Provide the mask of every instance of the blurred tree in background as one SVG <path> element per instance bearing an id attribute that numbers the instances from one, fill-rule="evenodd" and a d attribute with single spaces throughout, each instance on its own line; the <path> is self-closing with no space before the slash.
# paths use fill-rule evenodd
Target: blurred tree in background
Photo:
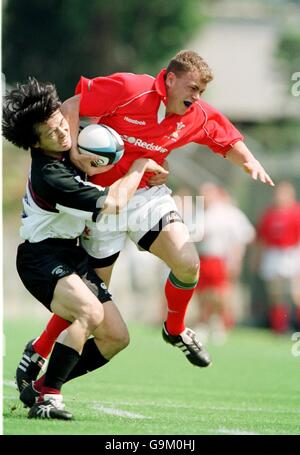
<path id="1" fill-rule="evenodd" d="M 278 47 L 277 55 L 285 73 L 290 76 L 294 73 L 300 71 L 300 35 L 299 24 L 297 24 L 297 28 L 293 27 L 286 28 L 283 32 L 280 39 Z"/>
<path id="2" fill-rule="evenodd" d="M 116 71 L 147 71 L 154 75 L 161 65 L 165 64 L 168 58 L 180 48 L 199 28 L 203 21 L 202 9 L 206 1 L 192 0 L 173 0 L 169 2 L 162 0 L 151 0 L 151 2 L 142 2 L 138 0 L 90 0 L 86 2 L 79 0 L 7 0 L 4 6 L 3 23 L 3 70 L 9 84 L 26 79 L 28 75 L 33 75 L 42 80 L 50 80 L 56 84 L 61 97 L 65 98 L 73 94 L 74 87 L 81 73 L 89 77 L 107 74 Z"/>
<path id="3" fill-rule="evenodd" d="M 247 133 L 253 137 L 257 141 L 270 153 L 275 153 L 279 154 L 288 153 L 292 150 L 299 150 L 300 138 L 299 117 L 297 118 L 285 118 L 270 122 L 263 122 L 257 125 L 247 126 Z M 288 23 L 283 29 L 280 35 L 276 52 L 276 57 L 278 60 L 279 67 L 287 82 L 286 89 L 288 96 L 291 96 L 291 90 L 292 82 L 291 78 L 293 74 L 300 71 L 300 35 L 299 24 L 295 25 Z M 294 0 L 294 4 L 300 4 L 300 0 Z"/>

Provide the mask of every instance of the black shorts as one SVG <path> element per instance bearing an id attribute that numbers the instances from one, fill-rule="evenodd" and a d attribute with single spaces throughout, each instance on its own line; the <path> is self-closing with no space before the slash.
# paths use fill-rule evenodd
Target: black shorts
<path id="1" fill-rule="evenodd" d="M 31 294 L 51 311 L 50 307 L 57 282 L 59 279 L 74 273 L 78 274 L 89 288 L 98 298 L 102 303 L 111 300 L 111 296 L 102 280 L 96 274 L 92 268 L 88 265 L 88 257 L 85 251 L 78 245 L 76 239 L 47 239 L 43 241 L 35 243 L 31 243 L 27 241 L 19 245 L 18 249 L 16 262 L 18 273 L 25 287 Z"/>

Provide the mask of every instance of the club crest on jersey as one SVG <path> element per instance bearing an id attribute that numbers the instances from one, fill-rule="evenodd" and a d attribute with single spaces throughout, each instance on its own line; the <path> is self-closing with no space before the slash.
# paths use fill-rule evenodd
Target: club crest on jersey
<path id="1" fill-rule="evenodd" d="M 179 135 L 180 129 L 181 131 L 184 127 L 185 129 L 185 124 L 182 122 L 177 122 L 176 130 L 174 132 L 170 134 L 169 138 L 175 141 L 179 139 L 180 136 Z"/>

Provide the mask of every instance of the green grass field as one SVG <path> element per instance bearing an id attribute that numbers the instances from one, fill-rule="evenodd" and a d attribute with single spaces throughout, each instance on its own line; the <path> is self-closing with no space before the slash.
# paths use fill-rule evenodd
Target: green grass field
<path id="1" fill-rule="evenodd" d="M 18 400 L 18 395 L 13 383 L 15 369 L 26 341 L 39 333 L 43 325 L 42 321 L 10 321 L 5 323 L 4 386 L 3 390 L 4 434 L 13 435 L 183 435 L 281 434 L 300 434 L 300 396 L 299 392 L 300 358 L 291 355 L 292 342 L 290 337 L 277 337 L 266 331 L 250 329 L 239 329 L 232 333 L 224 347 L 208 346 L 213 358 L 213 365 L 207 369 L 197 368 L 188 363 L 180 351 L 163 342 L 159 328 L 136 326 L 130 327 L 131 345 L 102 369 L 68 383 L 64 388 L 66 408 L 73 412 L 76 420 L 71 422 L 49 421 L 34 421 L 27 419 L 27 411 Z"/>

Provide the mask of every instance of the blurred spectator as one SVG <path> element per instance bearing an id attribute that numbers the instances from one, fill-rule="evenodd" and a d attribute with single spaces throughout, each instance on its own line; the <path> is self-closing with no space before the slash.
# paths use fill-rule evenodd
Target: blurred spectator
<path id="1" fill-rule="evenodd" d="M 232 303 L 234 290 L 241 272 L 242 262 L 247 244 L 254 240 L 255 230 L 246 216 L 239 208 L 235 206 L 225 189 L 207 181 L 200 188 L 200 193 L 204 198 L 205 215 L 204 220 L 204 238 L 197 245 L 200 256 L 200 277 L 197 288 L 197 295 L 199 303 L 200 314 L 198 320 L 201 325 L 205 324 L 209 330 L 212 340 L 216 343 L 221 343 L 225 340 L 227 331 L 234 325 L 235 319 Z"/>
<path id="2" fill-rule="evenodd" d="M 258 274 L 264 283 L 268 298 L 269 307 L 268 312 L 269 323 L 271 328 L 278 333 L 286 332 L 288 330 L 293 318 L 291 316 L 289 303 L 292 303 L 292 307 L 295 313 L 295 319 L 300 329 L 300 204 L 296 199 L 296 192 L 294 187 L 289 181 L 281 181 L 277 186 L 274 193 L 274 202 L 272 206 L 266 209 L 259 220 L 257 229 L 256 256 L 256 263 Z"/>

